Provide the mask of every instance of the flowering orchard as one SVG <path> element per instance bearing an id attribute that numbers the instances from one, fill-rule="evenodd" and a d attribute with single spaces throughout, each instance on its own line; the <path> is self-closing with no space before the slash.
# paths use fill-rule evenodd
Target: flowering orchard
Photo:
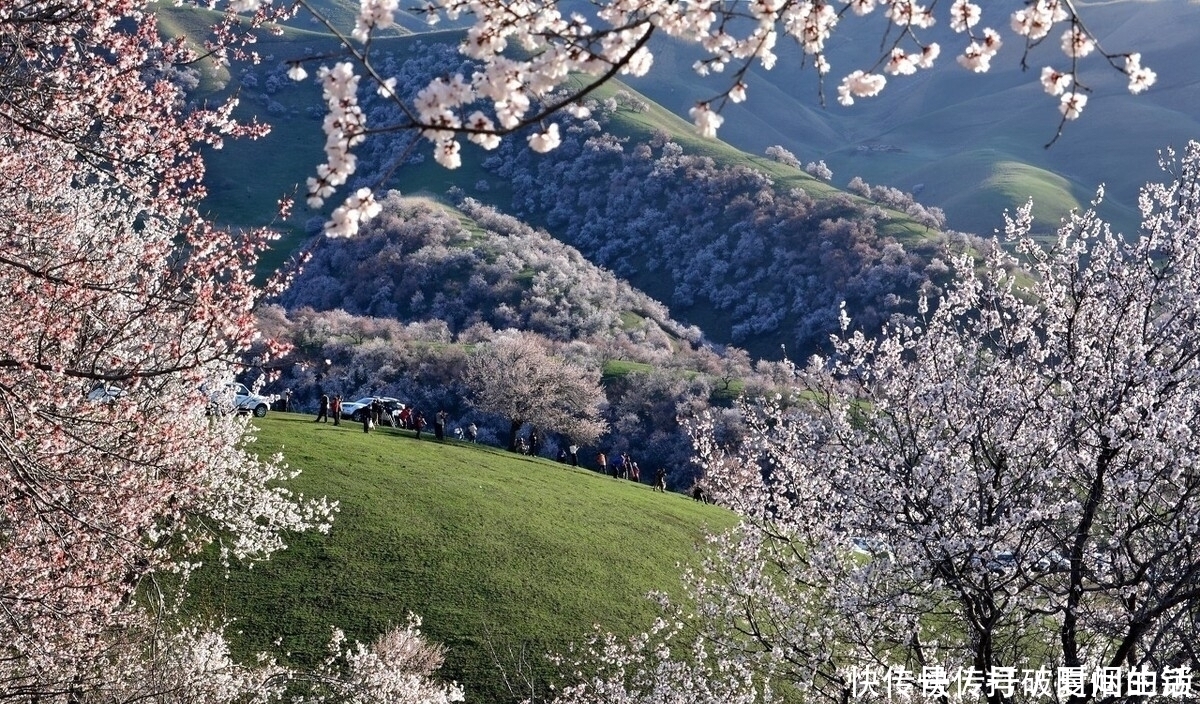
<path id="1" fill-rule="evenodd" d="M 737 452 L 699 436 L 709 485 L 745 518 L 737 532 L 715 538 L 711 557 L 689 577 L 691 604 L 671 608 L 655 631 L 629 645 L 597 638 L 590 660 L 602 673 L 566 689 L 561 701 L 665 702 L 690 691 L 706 693 L 690 701 L 749 701 L 788 689 L 803 690 L 806 702 L 886 701 L 897 693 L 889 674 L 866 688 L 863 674 L 908 672 L 907 693 L 942 701 L 922 688 L 912 673 L 970 672 L 971 701 L 1037 701 L 1040 696 L 1071 702 L 1124 701 L 1130 687 L 1180 697 L 1200 663 L 1194 644 L 1200 639 L 1200 430 L 1200 227 L 1200 142 L 1167 167 L 1169 182 L 1144 188 L 1141 231 L 1126 241 L 1090 212 L 1071 216 L 1048 249 L 1030 240 L 1028 210 L 1011 219 L 1007 234 L 1015 255 L 995 244 L 982 263 L 960 259 L 957 279 L 933 310 L 886 327 L 877 338 L 851 333 L 834 340 L 836 352 L 797 371 L 796 392 L 744 408 L 751 430 Z M 1060 678 L 1033 693 L 996 687 L 999 677 L 1047 669 Z"/>
<path id="2" fill-rule="evenodd" d="M 526 140 L 538 153 L 553 150 L 561 143 L 560 127 L 552 118 L 560 110 L 586 115 L 581 99 L 600 85 L 621 75 L 640 76 L 653 69 L 654 58 L 649 41 L 660 34 L 697 47 L 700 54 L 693 67 L 698 74 L 722 76 L 712 97 L 691 107 L 691 116 L 699 133 L 713 138 L 723 121 L 722 107 L 747 99 L 749 70 L 755 62 L 769 70 L 777 63 L 776 46 L 781 39 L 795 41 L 803 51 L 803 69 L 811 68 L 822 80 L 834 76 L 838 103 L 845 105 L 879 94 L 890 80 L 932 68 L 942 55 L 941 44 L 925 37 L 939 20 L 961 36 L 955 60 L 965 71 L 986 73 L 1005 38 L 990 22 L 1006 24 L 1012 39 L 1024 45 L 1023 65 L 1051 53 L 1039 76 L 1045 92 L 1059 101 L 1059 134 L 1067 121 L 1078 119 L 1086 105 L 1090 88 L 1078 80 L 1082 63 L 1092 58 L 1126 75 L 1130 92 L 1140 93 L 1155 83 L 1156 73 L 1142 65 L 1139 53 L 1114 53 L 1102 48 L 1070 0 L 1032 0 L 1006 17 L 967 0 L 916 2 L 907 0 L 755 0 L 745 3 L 711 1 L 617 0 L 596 3 L 594 15 L 586 16 L 554 0 L 428 0 L 419 10 L 434 24 L 442 17 L 470 23 L 459 50 L 478 64 L 472 75 L 439 76 L 422 89 L 413 101 L 404 100 L 395 78 L 383 74 L 373 61 L 371 38 L 376 31 L 393 26 L 399 5 L 395 0 L 363 0 L 355 28 L 345 40 L 349 59 L 316 69 L 330 112 L 325 122 L 326 160 L 308 182 L 308 203 L 319 208 L 355 171 L 353 148 L 374 131 L 417 130 L 431 143 L 436 161 L 449 169 L 461 165 L 461 136 L 485 149 L 495 149 L 503 135 L 534 125 Z M 334 212 L 326 232 L 337 237 L 355 234 L 359 222 L 377 211 L 368 189 L 359 189 Z M 358 102 L 359 90 L 375 90 L 396 103 L 406 119 L 394 125 L 368 125 Z M 879 37 L 880 51 L 863 57 L 860 65 L 834 69 L 828 54 L 839 38 L 865 37 Z M 270 0 L 236 0 L 234 9 L 262 11 Z M 303 60 L 296 60 L 289 75 L 297 81 L 308 77 Z M 1044 43 L 1054 45 L 1059 51 L 1036 52 Z M 299 3 L 320 16 L 309 1 Z"/>
<path id="3" fill-rule="evenodd" d="M 226 138 L 262 134 L 264 128 L 231 120 L 232 102 L 210 108 L 186 108 L 178 67 L 195 58 L 181 43 L 160 40 L 155 18 L 142 3 L 101 0 L 81 5 L 0 1 L 0 163 L 9 183 L 0 193 L 0 327 L 5 333 L 0 374 L 0 699 L 27 701 L 265 701 L 313 681 L 328 700 L 357 696 L 362 689 L 406 693 L 395 701 L 435 701 L 460 695 L 427 679 L 439 659 L 428 656 L 415 624 L 356 651 L 339 643 L 331 665 L 300 676 L 265 659 L 250 668 L 232 662 L 218 624 L 186 624 L 171 610 L 175 595 L 159 577 L 174 572 L 170 584 L 184 583 L 199 550 L 214 542 L 222 559 L 260 559 L 280 549 L 283 530 L 328 530 L 334 505 L 293 495 L 280 483 L 290 475 L 280 457 L 259 458 L 244 448 L 253 438 L 237 416 L 208 415 L 208 388 L 219 388 L 256 338 L 252 309 L 261 291 L 252 283 L 252 269 L 269 233 L 220 231 L 199 214 L 204 144 L 218 149 Z M 232 22 L 214 27 L 212 54 L 240 51 Z"/>

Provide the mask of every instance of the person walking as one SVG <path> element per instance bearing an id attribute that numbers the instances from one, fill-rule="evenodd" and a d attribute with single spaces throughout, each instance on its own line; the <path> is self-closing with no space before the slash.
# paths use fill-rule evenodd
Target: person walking
<path id="1" fill-rule="evenodd" d="M 363 429 L 363 433 L 369 433 L 373 423 L 369 407 L 365 407 L 360 411 L 359 415 L 362 421 Z"/>
<path id="2" fill-rule="evenodd" d="M 319 409 L 318 414 L 314 422 L 328 422 L 329 398 L 328 394 L 321 394 L 319 401 Z"/>
<path id="3" fill-rule="evenodd" d="M 340 394 L 334 396 L 331 403 L 331 412 L 333 416 L 333 423 L 336 427 L 340 425 L 342 401 Z"/>
<path id="4" fill-rule="evenodd" d="M 666 473 L 665 469 L 660 467 L 656 472 L 655 481 L 651 491 L 661 491 L 665 494 L 666 488 L 665 481 Z"/>

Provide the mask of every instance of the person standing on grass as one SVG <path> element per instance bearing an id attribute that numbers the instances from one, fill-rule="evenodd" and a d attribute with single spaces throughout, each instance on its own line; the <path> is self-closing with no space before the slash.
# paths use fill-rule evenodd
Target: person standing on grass
<path id="1" fill-rule="evenodd" d="M 656 472 L 655 482 L 652 488 L 653 491 L 661 491 L 665 493 L 666 489 L 665 481 L 666 473 L 665 469 L 660 467 Z"/>
<path id="2" fill-rule="evenodd" d="M 607 474 L 607 457 L 602 451 L 597 454 L 596 459 L 600 472 L 603 476 Z"/>
<path id="3" fill-rule="evenodd" d="M 319 409 L 318 414 L 314 422 L 328 422 L 329 398 L 328 394 L 321 394 L 319 401 Z"/>
<path id="4" fill-rule="evenodd" d="M 448 415 L 442 408 L 435 415 L 435 425 L 434 429 L 435 433 L 435 439 L 438 441 L 442 441 L 444 437 L 445 428 Z"/>
<path id="5" fill-rule="evenodd" d="M 340 426 L 342 400 L 340 395 L 335 395 L 332 400 L 331 405 L 331 411 L 333 418 L 333 424 L 336 426 Z"/>
<path id="6" fill-rule="evenodd" d="M 471 443 L 476 443 L 477 441 L 478 428 L 473 421 L 467 428 L 467 437 Z"/>
<path id="7" fill-rule="evenodd" d="M 424 417 L 420 412 L 416 412 L 413 423 L 416 433 L 416 439 L 420 441 L 422 429 L 425 427 L 426 422 Z"/>

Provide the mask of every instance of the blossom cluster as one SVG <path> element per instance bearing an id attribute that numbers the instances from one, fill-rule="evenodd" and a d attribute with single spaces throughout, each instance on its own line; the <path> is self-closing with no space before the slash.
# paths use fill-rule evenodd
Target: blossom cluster
<path id="1" fill-rule="evenodd" d="M 494 149 L 502 136 L 526 126 L 537 125 L 527 137 L 530 148 L 543 153 L 561 144 L 558 125 L 548 121 L 558 110 L 578 108 L 578 98 L 616 75 L 642 76 L 653 68 L 654 57 L 647 41 L 657 32 L 695 45 L 704 52 L 693 68 L 702 76 L 730 71 L 728 88 L 689 110 L 698 133 L 713 138 L 722 123 L 721 108 L 746 99 L 748 70 L 755 61 L 770 70 L 777 62 L 776 46 L 781 37 L 795 40 L 822 79 L 832 71 L 826 50 L 829 42 L 850 20 L 881 16 L 884 51 L 869 67 L 848 70 L 837 87 L 837 102 L 846 106 L 884 91 L 890 76 L 907 76 L 934 66 L 943 48 L 922 36 L 942 18 L 967 40 L 956 61 L 969 72 L 986 73 L 1003 42 L 999 30 L 983 25 L 983 5 L 969 0 L 954 0 L 944 14 L 913 0 L 755 0 L 742 6 L 707 0 L 606 0 L 590 16 L 568 11 L 555 0 L 429 0 L 423 9 L 429 20 L 473 18 L 459 49 L 477 63 L 471 74 L 434 79 L 409 105 L 396 90 L 396 79 L 381 76 L 366 49 L 353 51 L 358 65 L 343 62 L 319 72 L 331 115 L 325 122 L 327 160 L 308 184 L 309 203 L 319 207 L 355 169 L 351 148 L 362 140 L 366 127 L 354 97 L 359 71 L 377 81 L 380 93 L 402 104 L 410 122 L 398 128 L 418 130 L 432 145 L 435 161 L 450 169 L 462 165 L 461 135 L 486 149 Z M 1031 49 L 1058 27 L 1065 27 L 1059 44 L 1070 62 L 1070 69 L 1045 68 L 1042 81 L 1048 93 L 1058 97 L 1063 121 L 1077 119 L 1087 103 L 1087 92 L 1075 78 L 1078 62 L 1100 49 L 1066 0 L 1034 0 L 1011 14 L 1008 28 Z M 365 43 L 373 32 L 395 24 L 396 0 L 362 0 L 352 38 Z M 1129 78 L 1129 89 L 1137 94 L 1155 83 L 1155 73 L 1141 65 L 1139 54 L 1118 55 L 1099 52 Z M 355 218 L 344 216 L 326 226 L 333 235 L 353 234 Z M 270 0 L 240 0 L 237 9 L 257 8 Z M 297 64 L 290 75 L 301 80 L 307 73 Z"/>

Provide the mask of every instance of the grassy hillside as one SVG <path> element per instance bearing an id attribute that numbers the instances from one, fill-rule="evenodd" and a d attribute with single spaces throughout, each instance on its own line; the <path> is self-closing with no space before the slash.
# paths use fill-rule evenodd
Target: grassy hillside
<path id="1" fill-rule="evenodd" d="M 1055 41 L 1030 53 L 1028 70 L 1021 70 L 1023 45 L 1005 31 L 1004 46 L 987 76 L 975 76 L 957 66 L 953 59 L 964 43 L 941 19 L 931 35 L 943 45 L 939 68 L 909 77 L 892 77 L 882 95 L 843 108 L 833 99 L 838 77 L 854 69 L 869 69 L 880 50 L 879 36 L 868 34 L 870 23 L 847 21 L 830 43 L 831 78 L 825 87 L 826 105 L 820 106 L 814 73 L 792 70 L 802 61 L 793 41 L 779 41 L 780 62 L 773 71 L 751 68 L 747 102 L 726 107 L 721 137 L 754 155 L 777 143 L 789 149 L 805 162 L 823 158 L 833 170 L 836 185 L 855 177 L 907 190 L 922 182 L 928 186 L 918 199 L 945 209 L 951 227 L 987 235 L 1001 222 L 1001 210 L 1022 204 L 1030 195 L 1047 199 L 1040 221 L 1042 229 L 1052 229 L 1068 208 L 1090 201 L 1099 183 L 1107 184 L 1105 215 L 1125 230 L 1137 226 L 1136 192 L 1145 181 L 1159 179 L 1156 151 L 1170 145 L 1179 148 L 1196 135 L 1200 76 L 1191 57 L 1200 8 L 1197 3 L 1113 0 L 1080 6 L 1085 20 L 1109 52 L 1137 51 L 1158 74 L 1158 83 L 1144 95 L 1130 96 L 1121 78 L 1100 60 L 1084 62 L 1082 80 L 1094 93 L 1082 118 L 1069 124 L 1053 148 L 1042 148 L 1053 138 L 1059 119 L 1056 102 L 1042 92 L 1036 81 L 1041 66 L 1063 62 Z M 726 75 L 699 78 L 691 68 L 695 52 L 667 41 L 655 43 L 655 70 L 632 85 L 677 114 L 725 89 Z M 988 22 L 1000 25 L 1019 2 L 985 4 Z M 1010 178 L 994 181 L 985 174 L 1006 170 Z M 949 186 L 939 192 L 930 187 L 939 178 Z M 1011 172 L 1009 163 L 1024 164 L 1031 168 Z M 1052 185 L 1043 175 L 1055 174 L 1062 179 Z M 965 161 L 983 170 L 962 170 Z"/>
<path id="2" fill-rule="evenodd" d="M 469 702 L 509 701 L 488 651 L 490 646 L 505 660 L 524 649 L 541 676 L 552 672 L 540 654 L 583 639 L 595 624 L 626 633 L 649 625 L 655 610 L 643 596 L 651 590 L 678 590 L 678 562 L 693 560 L 703 533 L 733 525 L 733 515 L 676 494 L 653 493 L 650 488 L 544 460 L 521 457 L 493 448 L 452 442 L 441 444 L 387 428 L 365 435 L 359 425 L 314 425 L 308 415 L 273 414 L 259 421 L 261 453 L 282 450 L 291 465 L 304 471 L 292 486 L 308 495 L 325 495 L 340 501 L 340 512 L 330 536 L 304 535 L 291 537 L 288 550 L 250 570 L 202 572 L 196 585 L 200 612 L 234 617 L 238 644 L 248 651 L 270 648 L 276 636 L 295 662 L 310 662 L 320 657 L 333 625 L 341 626 L 351 639 L 367 640 L 413 611 L 424 618 L 425 633 L 449 647 L 444 675 L 465 683 Z"/>

